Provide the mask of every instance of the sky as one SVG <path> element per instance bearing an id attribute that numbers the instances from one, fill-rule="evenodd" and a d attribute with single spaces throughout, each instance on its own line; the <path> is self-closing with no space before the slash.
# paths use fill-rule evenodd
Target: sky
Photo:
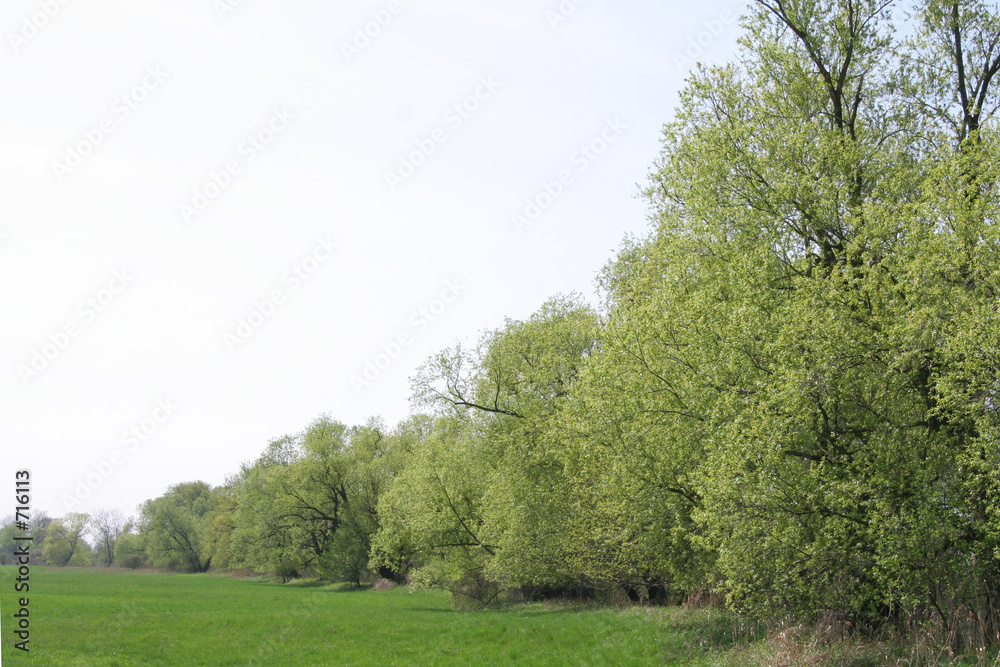
<path id="1" fill-rule="evenodd" d="M 31 470 L 32 508 L 54 515 L 116 507 L 128 514 L 172 484 L 200 479 L 216 486 L 261 452 L 272 438 L 299 431 L 324 412 L 351 426 L 380 415 L 390 427 L 410 412 L 408 379 L 430 354 L 532 313 L 552 295 L 577 292 L 597 304 L 595 278 L 625 238 L 646 233 L 649 213 L 639 195 L 693 62 L 725 62 L 735 51 L 742 1 L 566 0 L 382 0 L 359 2 L 223 0 L 5 0 L 0 20 L 0 211 L 0 434 L 4 474 L 12 490 L 16 470 Z"/>

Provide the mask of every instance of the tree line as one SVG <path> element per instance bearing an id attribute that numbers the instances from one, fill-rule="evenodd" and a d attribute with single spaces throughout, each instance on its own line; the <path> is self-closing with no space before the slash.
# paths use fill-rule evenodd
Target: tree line
<path id="1" fill-rule="evenodd" d="M 447 588 L 461 601 L 572 595 L 669 602 L 712 591 L 734 609 L 754 616 L 812 618 L 831 613 L 859 624 L 935 624 L 956 644 L 1000 637 L 1000 253 L 996 77 L 1000 69 L 1000 11 L 991 2 L 923 0 L 907 11 L 888 0 L 755 0 L 746 12 L 738 56 L 722 66 L 699 66 L 688 78 L 645 191 L 651 215 L 647 235 L 626 240 L 597 280 L 602 302 L 594 308 L 578 295 L 553 297 L 527 320 L 508 320 L 470 346 L 459 345 L 428 358 L 412 379 L 415 414 L 391 428 L 377 419 L 351 428 L 323 415 L 296 435 L 276 439 L 221 487 L 183 483 L 143 505 L 133 533 L 119 537 L 120 556 L 180 569 L 243 568 L 291 577 L 310 570 L 327 579 L 361 582 L 377 575 Z"/>

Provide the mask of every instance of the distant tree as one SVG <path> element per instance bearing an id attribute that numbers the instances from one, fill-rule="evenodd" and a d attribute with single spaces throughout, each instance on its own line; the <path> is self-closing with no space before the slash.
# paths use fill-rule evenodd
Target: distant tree
<path id="1" fill-rule="evenodd" d="M 229 569 L 233 560 L 232 538 L 236 527 L 235 520 L 235 512 L 237 505 L 237 491 L 230 483 L 213 489 L 213 508 L 207 518 L 207 535 L 213 567 L 220 569 Z"/>
<path id="2" fill-rule="evenodd" d="M 135 525 L 131 519 L 124 524 L 121 533 L 115 543 L 115 563 L 119 566 L 135 570 L 148 564 L 143 536 L 137 532 Z"/>
<path id="3" fill-rule="evenodd" d="M 84 513 L 70 513 L 61 518 L 53 520 L 46 531 L 42 547 L 42 555 L 49 564 L 59 566 L 90 564 L 90 555 L 92 550 L 83 537 L 89 528 L 90 516 Z"/>
<path id="4" fill-rule="evenodd" d="M 17 542 L 13 539 L 18 533 L 13 515 L 9 515 L 0 522 L 0 565 L 6 565 L 13 562 L 13 556 L 14 552 L 17 548 Z"/>
<path id="5" fill-rule="evenodd" d="M 30 525 L 31 527 L 31 533 L 36 543 L 42 540 L 49 526 L 53 520 L 44 509 L 35 512 L 31 519 Z"/>
<path id="6" fill-rule="evenodd" d="M 118 509 L 100 509 L 91 516 L 90 533 L 95 538 L 99 561 L 106 565 L 110 566 L 115 563 L 115 548 L 117 541 L 121 534 L 126 521 L 124 514 Z"/>

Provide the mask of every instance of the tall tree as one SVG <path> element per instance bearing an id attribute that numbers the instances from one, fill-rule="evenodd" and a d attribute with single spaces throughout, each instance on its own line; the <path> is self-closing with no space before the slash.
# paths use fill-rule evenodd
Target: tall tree
<path id="1" fill-rule="evenodd" d="M 839 611 L 860 618 L 883 619 L 904 609 L 917 617 L 935 615 L 951 629 L 968 609 L 993 633 L 997 626 L 995 532 L 987 528 L 996 497 L 997 458 L 988 430 L 995 409 L 989 394 L 996 355 L 977 351 L 996 336 L 997 228 L 994 76 L 1000 39 L 996 8 L 983 3 L 922 2 L 912 37 L 902 42 L 893 30 L 892 1 L 758 1 L 751 7 L 740 57 L 733 64 L 696 70 L 683 92 L 676 120 L 664 130 L 664 148 L 647 192 L 657 216 L 649 239 L 625 249 L 606 275 L 615 347 L 665 427 L 659 434 L 663 480 L 691 510 L 690 541 L 713 554 L 717 574 L 734 605 L 758 613 Z M 631 434 L 618 457 L 628 459 L 641 434 Z"/>

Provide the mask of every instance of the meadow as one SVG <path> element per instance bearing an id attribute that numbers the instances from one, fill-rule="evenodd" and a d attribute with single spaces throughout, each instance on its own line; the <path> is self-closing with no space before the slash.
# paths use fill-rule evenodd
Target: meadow
<path id="1" fill-rule="evenodd" d="M 960 665 L 994 667 L 1000 663 L 996 653 L 956 656 L 943 647 L 905 641 L 889 643 L 833 635 L 799 625 L 764 628 L 717 609 L 588 606 L 569 603 L 535 603 L 481 611 L 456 611 L 449 594 L 441 591 L 413 591 L 403 586 L 386 590 L 357 590 L 307 580 L 283 584 L 263 578 L 80 568 L 32 567 L 30 601 L 30 653 L 15 650 L 12 617 L 18 608 L 13 583 L 14 567 L 0 567 L 0 605 L 3 665 L 123 667 L 127 666 L 268 665 L 718 665 L 723 667 L 754 666 Z"/>
<path id="2" fill-rule="evenodd" d="M 578 665 L 717 664 L 732 645 L 734 625 L 728 615 L 706 610 L 619 609 L 537 604 L 479 612 L 455 611 L 448 594 L 436 591 L 383 590 L 343 590 L 310 582 L 284 584 L 209 574 L 169 574 L 70 568 L 32 568 L 30 600 L 30 654 L 14 650 L 10 616 L 15 607 L 11 566 L 2 569 L 3 657 L 4 665 L 297 665 Z"/>

